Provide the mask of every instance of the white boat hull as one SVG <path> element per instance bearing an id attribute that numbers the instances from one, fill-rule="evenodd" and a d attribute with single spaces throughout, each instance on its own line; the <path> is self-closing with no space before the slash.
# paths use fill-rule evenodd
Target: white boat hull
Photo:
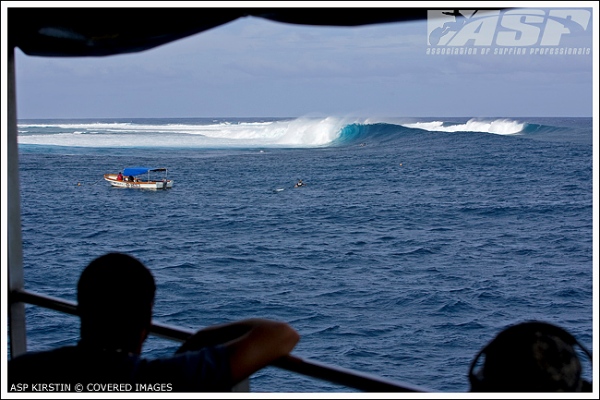
<path id="1" fill-rule="evenodd" d="M 133 181 L 135 182 L 121 180 L 117 180 L 117 174 L 104 174 L 104 179 L 110 183 L 113 187 L 126 188 L 140 189 L 157 190 L 167 189 L 172 188 L 173 182 L 172 180 L 145 181 Z"/>

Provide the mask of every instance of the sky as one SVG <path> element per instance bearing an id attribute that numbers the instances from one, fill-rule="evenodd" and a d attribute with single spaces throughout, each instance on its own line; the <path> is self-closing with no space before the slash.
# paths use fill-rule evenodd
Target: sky
<path id="1" fill-rule="evenodd" d="M 142 52 L 104 57 L 60 58 L 28 56 L 17 49 L 15 54 L 18 119 L 54 118 L 218 117 L 297 117 L 311 115 L 374 117 L 528 117 L 559 116 L 589 117 L 593 115 L 593 77 L 598 71 L 593 66 L 598 44 L 592 42 L 593 12 L 598 6 L 591 2 L 570 2 L 569 9 L 581 8 L 569 17 L 577 24 L 574 33 L 544 16 L 559 14 L 568 3 L 551 3 L 557 7 L 543 9 L 531 2 L 527 13 L 521 9 L 488 17 L 483 12 L 475 13 L 460 30 L 449 29 L 436 46 L 429 35 L 444 22 L 455 22 L 455 18 L 437 13 L 423 21 L 380 24 L 357 27 L 322 27 L 285 24 L 254 17 L 246 17 L 195 35 Z M 549 49 L 554 52 L 572 50 L 583 54 L 538 54 Z M 470 3 L 461 10 L 468 18 L 476 7 Z M 393 2 L 357 3 L 361 5 L 394 6 Z M 437 51 L 454 51 L 460 54 L 431 54 Z M 169 1 L 164 7 L 182 3 Z M 446 2 L 431 3 L 442 8 Z"/>

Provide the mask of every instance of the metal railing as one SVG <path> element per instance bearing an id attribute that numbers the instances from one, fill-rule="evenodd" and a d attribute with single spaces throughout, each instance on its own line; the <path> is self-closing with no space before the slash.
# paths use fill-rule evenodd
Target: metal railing
<path id="1" fill-rule="evenodd" d="M 271 365 L 285 370 L 367 392 L 432 392 L 434 391 L 413 385 L 389 380 L 369 374 L 358 372 L 353 370 L 335 367 L 291 355 L 287 355 L 275 361 Z M 38 306 L 73 315 L 78 315 L 76 303 L 53 297 L 44 295 L 22 289 L 9 292 L 9 304 L 22 303 Z M 183 342 L 192 335 L 193 331 L 156 322 L 152 322 L 151 333 L 152 335 L 175 341 Z M 246 384 L 248 389 L 250 385 Z"/>

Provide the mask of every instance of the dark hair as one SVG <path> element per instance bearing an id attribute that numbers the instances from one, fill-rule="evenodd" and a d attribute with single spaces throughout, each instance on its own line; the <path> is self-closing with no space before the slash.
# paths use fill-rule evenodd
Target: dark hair
<path id="1" fill-rule="evenodd" d="M 589 388 L 589 384 L 581 379 L 581 373 L 582 367 L 574 346 L 579 346 L 591 360 L 591 353 L 586 349 L 569 333 L 557 326 L 543 322 L 531 321 L 511 326 L 501 332 L 477 354 L 470 366 L 469 377 L 472 392 L 571 392 L 584 391 Z M 476 364 L 483 354 L 486 358 L 483 366 L 476 374 L 474 371 Z"/>
<path id="2" fill-rule="evenodd" d="M 108 253 L 92 261 L 81 274 L 77 288 L 78 310 L 81 320 L 81 335 L 83 340 L 89 339 L 95 342 L 101 341 L 110 346 L 125 346 L 124 341 L 135 341 L 139 336 L 139 331 L 151 323 L 152 308 L 156 287 L 152 274 L 140 261 L 133 257 L 122 253 Z"/>

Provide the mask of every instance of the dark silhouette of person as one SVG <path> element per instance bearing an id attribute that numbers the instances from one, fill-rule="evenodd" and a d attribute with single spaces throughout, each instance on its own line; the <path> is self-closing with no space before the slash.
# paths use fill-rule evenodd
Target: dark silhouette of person
<path id="1" fill-rule="evenodd" d="M 440 27 L 437 28 L 432 31 L 429 36 L 429 42 L 433 45 L 437 45 L 442 37 L 452 31 L 457 32 L 467 23 L 467 19 L 458 9 L 454 9 L 452 12 L 448 12 L 442 11 L 442 14 L 450 16 L 454 16 L 455 20 L 454 21 L 446 22 Z M 473 17 L 477 13 L 476 9 L 469 18 Z"/>
<path id="2" fill-rule="evenodd" d="M 76 346 L 65 346 L 47 351 L 26 353 L 10 360 L 8 364 L 9 387 L 14 384 L 54 383 L 58 382 L 73 385 L 82 385 L 83 391 L 94 390 L 93 384 L 129 384 L 132 390 L 140 385 L 160 385 L 166 391 L 185 391 L 190 392 L 205 391 L 220 392 L 231 391 L 234 386 L 278 358 L 288 354 L 295 346 L 299 339 L 298 333 L 286 323 L 264 319 L 248 319 L 205 328 L 192 335 L 173 356 L 154 359 L 141 358 L 142 346 L 150 331 L 156 286 L 151 272 L 137 258 L 121 253 L 108 253 L 92 261 L 81 274 L 77 288 L 77 309 L 80 319 L 80 339 Z M 78 389 L 73 386 L 70 391 Z"/>
<path id="3" fill-rule="evenodd" d="M 459 23 L 458 24 L 459 27 L 465 24 L 465 19 L 464 15 L 457 9 L 455 9 L 451 12 L 442 12 L 442 14 L 455 17 L 455 23 Z M 453 24 L 450 22 L 445 22 L 444 27 L 449 24 Z"/>
<path id="4" fill-rule="evenodd" d="M 466 23 L 467 18 L 457 9 L 455 9 L 451 12 L 441 12 L 445 15 L 454 16 L 455 20 L 456 21 L 450 22 L 443 23 L 441 35 L 445 35 L 448 31 L 459 31 Z"/>
<path id="5" fill-rule="evenodd" d="M 508 327 L 501 332 L 477 354 L 470 366 L 469 377 L 472 392 L 592 392 L 592 384 L 582 378 L 582 366 L 575 347 L 581 348 L 591 362 L 592 354 L 569 333 L 556 325 L 538 321 L 529 321 Z M 476 371 L 477 364 L 483 356 L 484 364 Z"/>

